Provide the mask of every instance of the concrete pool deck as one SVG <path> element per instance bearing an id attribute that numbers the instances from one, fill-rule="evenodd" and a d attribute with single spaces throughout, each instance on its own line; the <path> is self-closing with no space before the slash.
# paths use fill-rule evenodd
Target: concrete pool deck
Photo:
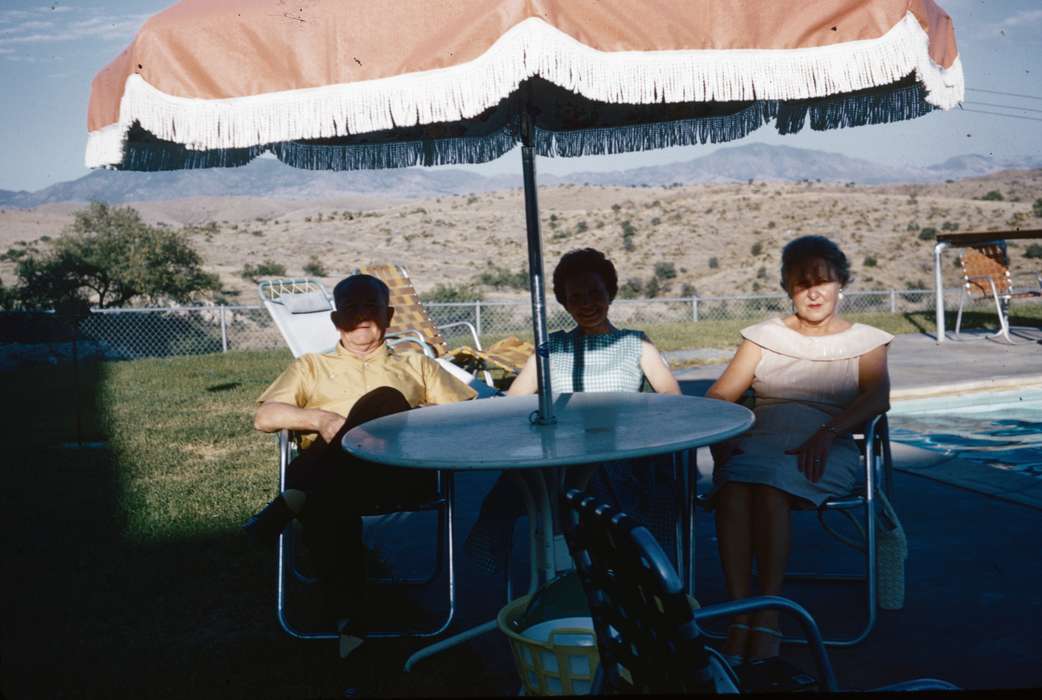
<path id="1" fill-rule="evenodd" d="M 963 340 L 949 340 L 942 344 L 936 343 L 933 337 L 925 334 L 906 334 L 897 336 L 891 346 L 888 359 L 891 377 L 893 401 L 972 392 L 1010 390 L 1029 385 L 1042 385 L 1042 344 L 1023 341 L 1018 345 L 1009 345 L 984 339 L 984 333 L 963 333 Z M 1042 480 L 1018 473 L 990 467 L 941 453 L 893 443 L 894 468 L 994 497 L 1042 510 Z M 685 388 L 685 393 L 702 394 L 724 369 L 725 363 L 677 370 L 675 374 Z"/>

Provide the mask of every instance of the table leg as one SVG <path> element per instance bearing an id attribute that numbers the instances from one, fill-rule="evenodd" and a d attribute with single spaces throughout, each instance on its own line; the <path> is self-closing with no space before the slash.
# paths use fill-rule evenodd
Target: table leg
<path id="1" fill-rule="evenodd" d="M 497 628 L 497 620 L 491 620 L 468 630 L 458 633 L 436 643 L 426 646 L 413 654 L 405 661 L 404 670 L 407 672 L 411 671 L 414 665 L 424 659 L 475 638 Z"/>
<path id="2" fill-rule="evenodd" d="M 557 576 L 557 561 L 553 528 L 553 514 L 546 481 L 540 469 L 528 470 L 513 470 L 508 472 L 521 492 L 529 517 L 529 529 L 531 553 L 529 594 L 533 594 L 541 586 Z M 459 645 L 497 628 L 497 620 L 491 620 L 418 650 L 405 661 L 404 670 L 408 673 L 418 662 Z"/>

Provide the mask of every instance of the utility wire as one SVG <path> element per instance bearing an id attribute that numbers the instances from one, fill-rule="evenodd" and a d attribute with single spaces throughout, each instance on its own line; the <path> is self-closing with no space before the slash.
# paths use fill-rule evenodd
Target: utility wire
<path id="1" fill-rule="evenodd" d="M 1030 99 L 1042 100 L 1042 96 L 1031 95 L 999 91 L 976 88 L 966 88 L 966 92 L 978 92 L 985 93 Z"/>
<path id="2" fill-rule="evenodd" d="M 987 102 L 966 101 L 962 103 L 964 104 L 983 106 L 997 108 L 1017 110 L 1038 113 L 1042 113 L 1042 109 L 1037 109 L 1021 107 L 1010 105 L 989 103 Z"/>
<path id="3" fill-rule="evenodd" d="M 983 110 L 969 109 L 963 108 L 962 111 L 986 114 L 1000 116 L 1017 119 L 1034 121 L 1038 122 L 1042 122 L 1042 118 L 1015 115 Z"/>

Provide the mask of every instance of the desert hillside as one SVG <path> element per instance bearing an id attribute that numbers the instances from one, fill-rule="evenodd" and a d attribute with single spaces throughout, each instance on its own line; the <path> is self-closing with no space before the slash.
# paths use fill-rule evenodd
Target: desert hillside
<path id="1" fill-rule="evenodd" d="M 930 184 L 868 186 L 804 181 L 632 188 L 567 185 L 540 189 L 544 255 L 549 269 L 565 251 L 587 245 L 607 251 L 618 267 L 622 281 L 639 279 L 646 285 L 659 268 L 658 296 L 719 295 L 776 291 L 780 247 L 793 236 L 820 232 L 834 237 L 852 259 L 856 289 L 931 287 L 932 229 L 965 231 L 1042 228 L 1031 206 L 1042 194 L 1042 169 Z M 149 222 L 189 230 L 209 269 L 219 273 L 228 291 L 226 300 L 255 303 L 255 284 L 242 276 L 244 266 L 271 261 L 284 265 L 288 275 L 297 276 L 318 269 L 330 283 L 360 264 L 389 261 L 405 264 L 422 293 L 439 283 L 478 287 L 486 297 L 522 295 L 521 290 L 477 285 L 482 272 L 497 270 L 519 272 L 526 267 L 525 228 L 521 190 L 403 201 L 364 195 L 317 201 L 255 198 L 202 198 L 133 204 Z M 0 211 L 0 253 L 27 242 L 58 235 L 78 205 L 65 203 Z M 1031 242 L 1011 242 L 1010 249 L 1017 270 L 1042 270 L 1042 259 L 1023 257 Z M 14 283 L 13 264 L 7 259 L 0 264 L 0 278 L 6 286 Z M 957 282 L 956 255 L 950 255 L 945 275 L 953 285 Z M 671 263 L 676 275 L 662 274 Z"/>

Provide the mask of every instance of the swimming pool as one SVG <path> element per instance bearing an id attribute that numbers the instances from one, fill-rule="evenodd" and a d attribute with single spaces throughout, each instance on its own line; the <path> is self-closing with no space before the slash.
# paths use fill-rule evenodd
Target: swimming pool
<path id="1" fill-rule="evenodd" d="M 1033 386 L 1013 391 L 972 393 L 893 402 L 890 414 L 891 438 L 896 441 L 935 451 L 941 451 L 995 468 L 1019 472 L 1042 479 L 1042 387 Z"/>

